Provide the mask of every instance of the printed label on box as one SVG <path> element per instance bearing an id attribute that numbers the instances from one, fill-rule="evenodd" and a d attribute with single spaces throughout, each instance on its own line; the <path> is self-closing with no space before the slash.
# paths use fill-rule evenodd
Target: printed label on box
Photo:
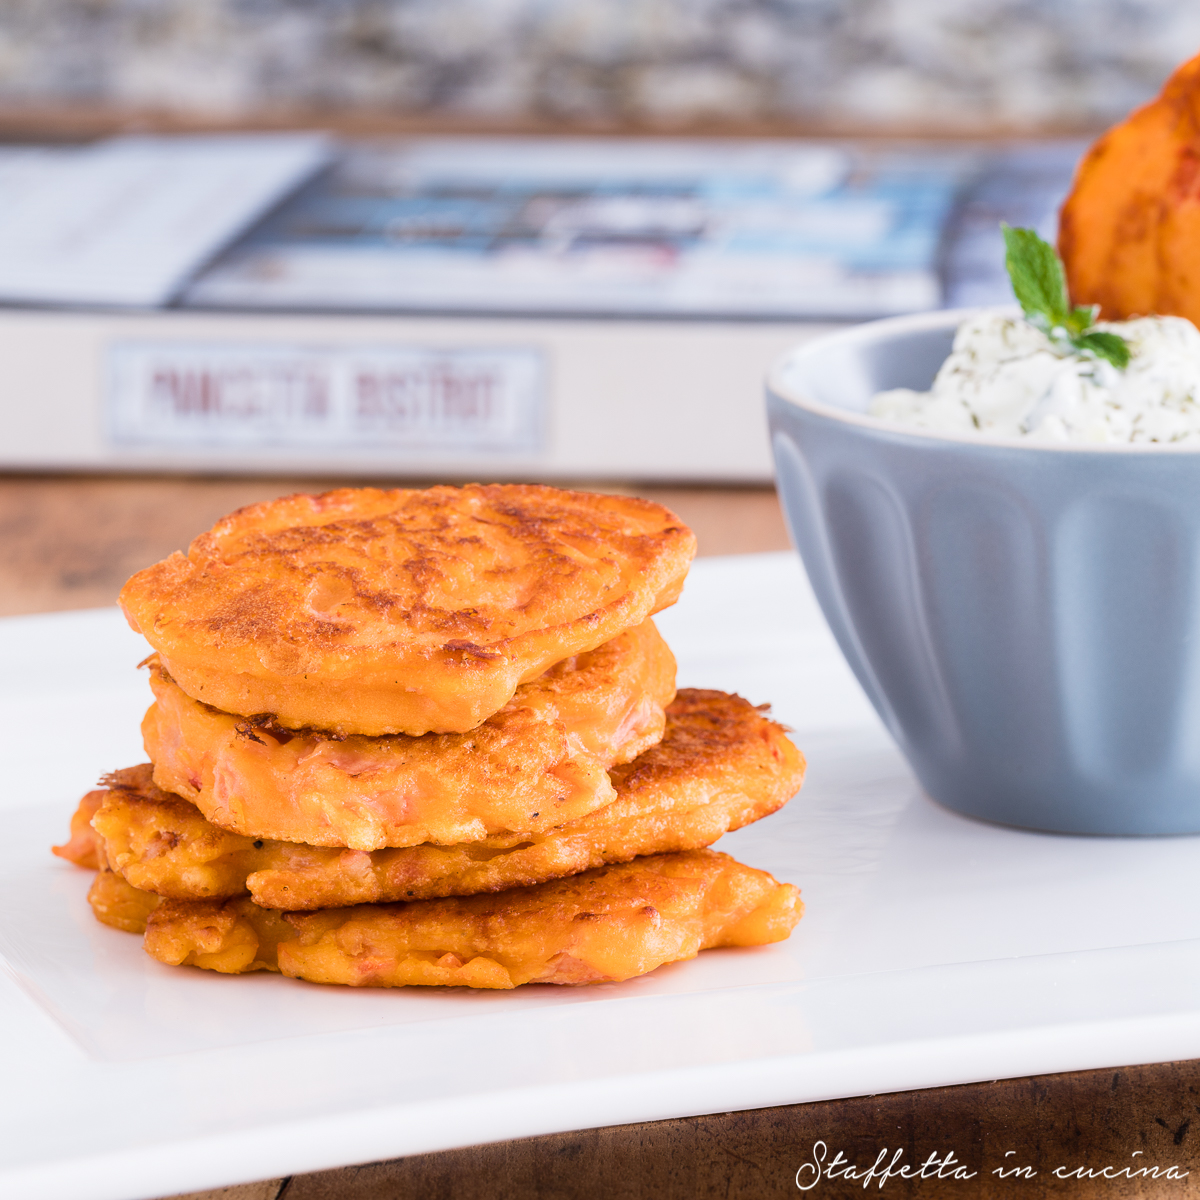
<path id="1" fill-rule="evenodd" d="M 171 449 L 223 448 L 378 452 L 391 450 L 438 453 L 537 453 L 543 446 L 545 365 L 542 351 L 523 347 L 433 349 L 407 346 L 330 346 L 176 343 L 117 343 L 109 349 L 108 429 L 113 445 Z"/>

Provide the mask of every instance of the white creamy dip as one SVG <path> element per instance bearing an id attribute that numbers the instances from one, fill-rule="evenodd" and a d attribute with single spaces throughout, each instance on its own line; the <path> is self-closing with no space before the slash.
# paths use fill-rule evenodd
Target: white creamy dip
<path id="1" fill-rule="evenodd" d="M 1026 438 L 1054 442 L 1129 443 L 1194 443 L 1200 447 L 1200 331 L 1188 320 L 1176 317 L 1148 317 L 1093 326 L 1116 333 L 1127 341 L 1132 356 L 1125 370 L 1052 340 L 1022 317 L 992 312 L 979 315 L 959 326 L 950 355 L 940 369 L 929 392 L 895 389 L 874 395 L 868 410 L 871 415 L 931 430 Z"/>

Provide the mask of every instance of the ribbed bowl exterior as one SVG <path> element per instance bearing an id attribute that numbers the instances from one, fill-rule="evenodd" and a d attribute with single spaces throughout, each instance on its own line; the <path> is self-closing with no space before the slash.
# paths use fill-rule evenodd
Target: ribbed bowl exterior
<path id="1" fill-rule="evenodd" d="M 893 385 L 926 387 L 947 353 L 960 313 L 876 323 L 794 352 L 772 373 L 768 409 L 779 489 L 791 532 L 827 618 L 850 665 L 928 793 L 943 805 L 974 817 L 1025 828 L 1082 834 L 1175 834 L 1200 832 L 1200 455 L 1187 452 L 1027 448 L 909 434 L 828 411 L 861 412 L 870 393 Z"/>

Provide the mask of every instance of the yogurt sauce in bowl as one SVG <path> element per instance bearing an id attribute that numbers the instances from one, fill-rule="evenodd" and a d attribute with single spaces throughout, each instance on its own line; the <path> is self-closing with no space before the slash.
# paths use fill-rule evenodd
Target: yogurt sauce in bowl
<path id="1" fill-rule="evenodd" d="M 959 326 L 951 351 L 927 393 L 900 387 L 875 394 L 870 403 L 869 415 L 930 431 L 966 433 L 1053 443 L 1189 444 L 1200 449 L 1200 331 L 1185 318 L 1152 316 L 1094 326 L 1120 335 L 1128 344 L 1131 359 L 1124 369 L 1047 335 L 1024 317 L 1000 310 L 978 313 Z"/>
<path id="2" fill-rule="evenodd" d="M 1200 835 L 1200 330 L 1178 317 L 1148 317 L 1097 326 L 1093 307 L 1072 304 L 1055 250 L 1030 230 L 1004 228 L 1006 261 L 1020 309 L 930 314 L 866 324 L 799 347 L 778 364 L 768 383 L 768 410 L 780 492 L 794 539 L 838 644 L 929 795 L 957 812 L 1015 827 L 1088 835 Z"/>
<path id="3" fill-rule="evenodd" d="M 1011 826 L 1079 835 L 1200 834 L 1200 441 L 1195 418 L 1200 333 L 1178 322 L 1152 322 L 1170 353 L 1139 358 L 1136 344 L 1122 369 L 1090 352 L 1056 346 L 1008 312 L 923 314 L 859 326 L 799 346 L 777 365 L 768 382 L 768 411 L 780 493 L 789 526 L 830 626 L 864 689 L 931 797 L 959 813 Z M 928 386 L 942 368 L 941 380 L 963 373 L 969 384 L 944 403 L 944 424 L 921 426 L 865 413 L 870 396 Z M 938 401 L 938 387 L 926 394 L 901 392 L 917 410 Z M 1129 343 L 1139 340 L 1141 321 L 1117 326 Z M 963 351 L 981 336 L 988 353 Z M 1008 393 L 988 390 L 995 378 L 1006 382 Z"/>

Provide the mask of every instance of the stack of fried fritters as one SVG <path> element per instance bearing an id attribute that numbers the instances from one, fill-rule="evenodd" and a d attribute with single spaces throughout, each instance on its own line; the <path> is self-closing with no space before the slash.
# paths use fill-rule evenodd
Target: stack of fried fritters
<path id="1" fill-rule="evenodd" d="M 82 800 L 61 856 L 99 871 L 88 898 L 102 923 L 144 934 L 146 951 L 163 962 L 235 973 L 266 968 L 311 981 L 376 986 L 423 984 L 508 988 L 525 982 L 582 983 L 625 979 L 713 946 L 762 944 L 787 937 L 802 911 L 796 889 L 706 848 L 724 833 L 777 810 L 800 786 L 805 763 L 779 726 L 736 695 L 675 688 L 675 662 L 649 616 L 677 599 L 694 549 L 694 536 L 668 510 L 645 501 L 529 486 L 473 486 L 420 491 L 360 489 L 291 497 L 237 511 L 179 553 L 133 577 L 122 592 L 121 607 L 156 650 L 148 661 L 155 700 L 141 726 L 150 763 L 114 772 Z"/>

